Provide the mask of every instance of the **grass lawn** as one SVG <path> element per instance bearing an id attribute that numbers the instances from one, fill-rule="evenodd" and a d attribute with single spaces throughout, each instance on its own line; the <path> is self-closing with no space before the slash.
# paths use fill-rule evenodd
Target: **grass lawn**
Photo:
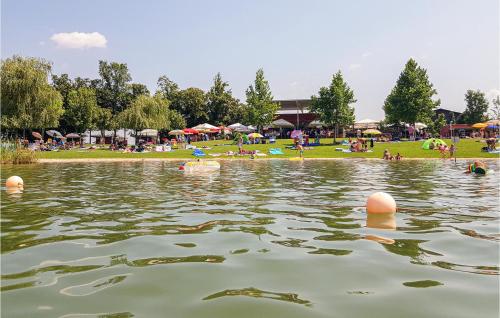
<path id="1" fill-rule="evenodd" d="M 382 158 L 384 150 L 387 149 L 394 155 L 399 152 L 405 158 L 440 158 L 440 153 L 436 150 L 423 150 L 421 147 L 423 141 L 412 142 L 408 141 L 398 142 L 376 143 L 373 152 L 361 153 L 344 153 L 340 151 L 335 151 L 335 148 L 343 148 L 347 150 L 348 146 L 332 145 L 332 139 L 322 139 L 320 146 L 310 148 L 304 151 L 304 158 Z M 192 150 L 180 150 L 176 149 L 170 152 L 128 153 L 124 153 L 117 151 L 111 151 L 107 149 L 87 150 L 74 149 L 65 151 L 49 152 L 42 152 L 38 154 L 38 158 L 43 159 L 57 159 L 114 158 L 169 158 L 190 159 L 195 158 L 192 154 Z M 293 145 L 292 139 L 282 139 L 273 144 L 244 145 L 244 149 L 249 150 L 257 150 L 268 155 L 265 157 L 256 157 L 259 158 L 289 158 L 298 156 L 298 151 L 285 148 Z M 486 144 L 477 140 L 469 139 L 462 139 L 458 144 L 457 158 L 500 158 L 499 154 L 491 154 L 480 151 Z M 214 141 L 196 142 L 192 144 L 198 147 L 207 146 L 212 149 L 202 149 L 206 154 L 219 153 L 223 155 L 213 158 L 233 158 L 223 154 L 228 151 L 237 152 L 238 148 L 230 141 L 218 140 Z M 281 148 L 285 155 L 269 155 L 269 148 Z M 444 140 L 450 146 L 451 140 Z M 242 156 L 235 156 L 234 158 L 242 158 Z M 212 158 L 212 156 L 208 156 L 205 158 Z"/>

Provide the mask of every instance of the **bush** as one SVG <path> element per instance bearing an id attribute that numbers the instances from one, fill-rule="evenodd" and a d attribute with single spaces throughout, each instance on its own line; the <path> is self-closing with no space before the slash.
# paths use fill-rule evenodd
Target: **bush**
<path id="1" fill-rule="evenodd" d="M 16 143 L 10 142 L 2 142 L 0 146 L 0 159 L 2 163 L 23 164 L 28 164 L 35 163 L 37 160 L 36 152 L 29 149 L 24 148 Z"/>

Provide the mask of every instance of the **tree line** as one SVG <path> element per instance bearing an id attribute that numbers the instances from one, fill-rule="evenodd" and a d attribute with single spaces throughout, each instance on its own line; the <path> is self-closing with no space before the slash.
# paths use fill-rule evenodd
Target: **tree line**
<path id="1" fill-rule="evenodd" d="M 233 96 L 228 82 L 224 81 L 220 72 L 215 75 L 211 88 L 206 92 L 199 88 L 193 87 L 182 89 L 165 75 L 159 77 L 156 90 L 153 95 L 144 84 L 133 83 L 127 65 L 123 63 L 99 61 L 99 78 L 95 79 L 77 77 L 72 80 L 67 74 L 55 75 L 51 73 L 52 64 L 44 59 L 16 56 L 2 60 L 0 75 L 2 80 L 1 85 L 2 112 L 1 125 L 3 130 L 41 130 L 55 127 L 65 133 L 73 132 L 82 133 L 90 129 L 99 129 L 103 135 L 105 130 L 116 130 L 120 128 L 126 128 L 138 131 L 147 128 L 167 131 L 195 126 L 202 123 L 209 122 L 215 125 L 226 125 L 241 122 L 261 128 L 272 122 L 279 106 L 273 99 L 269 84 L 262 69 L 257 70 L 255 81 L 246 90 L 246 103 L 241 102 Z"/>
<path id="2" fill-rule="evenodd" d="M 233 96 L 228 82 L 224 81 L 220 73 L 215 74 L 211 88 L 206 92 L 196 87 L 182 88 L 165 75 L 159 77 L 156 91 L 152 94 L 144 84 L 133 82 L 126 63 L 98 61 L 99 78 L 95 79 L 77 77 L 72 80 L 67 74 L 55 75 L 51 73 L 52 63 L 43 59 L 28 57 L 14 56 L 2 61 L 0 73 L 2 110 L 1 130 L 41 130 L 55 127 L 66 133 L 73 132 L 82 133 L 89 129 L 96 129 L 101 131 L 128 128 L 136 131 L 148 128 L 160 130 L 169 130 L 195 126 L 207 122 L 216 125 L 227 125 L 238 122 L 256 126 L 260 130 L 274 120 L 279 106 L 274 100 L 269 83 L 265 78 L 263 69 L 259 69 L 253 82 L 246 91 L 246 104 Z M 409 59 L 383 105 L 385 116 L 384 125 L 422 122 L 429 125 L 431 131 L 438 132 L 447 122 L 442 114 L 436 118 L 433 111 L 440 105 L 440 100 L 436 98 L 437 92 L 427 75 L 427 70 L 419 66 L 415 60 Z M 357 103 L 353 92 L 339 71 L 333 75 L 329 86 L 321 87 L 316 95 L 311 96 L 310 111 L 329 127 L 333 127 L 336 138 L 338 129 L 352 126 L 355 120 L 353 103 Z M 487 120 L 488 102 L 484 93 L 478 90 L 468 90 L 465 95 L 466 108 L 463 115 L 455 121 L 470 124 Z M 500 101 L 498 96 L 493 101 L 492 114 L 495 119 L 499 118 Z"/>

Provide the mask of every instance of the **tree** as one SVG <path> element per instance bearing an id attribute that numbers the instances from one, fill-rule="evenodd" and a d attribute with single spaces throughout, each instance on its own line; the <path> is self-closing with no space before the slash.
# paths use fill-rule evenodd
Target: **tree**
<path id="1" fill-rule="evenodd" d="M 48 77 L 51 71 L 51 64 L 43 59 L 31 58 L 26 58 L 19 56 L 15 56 L 2 61 L 0 72 L 1 84 L 2 120 L 2 126 L 8 128 L 23 129 L 29 129 L 53 127 L 58 126 L 60 117 L 64 111 L 62 105 L 63 103 L 61 94 L 49 84 Z"/>
<path id="2" fill-rule="evenodd" d="M 182 129 L 186 127 L 186 122 L 183 116 L 178 112 L 174 110 L 170 110 L 169 118 L 170 120 L 170 130 L 178 129 Z"/>
<path id="3" fill-rule="evenodd" d="M 70 126 L 74 128 L 77 133 L 83 133 L 88 129 L 90 130 L 95 127 L 95 122 L 99 114 L 98 109 L 95 91 L 92 89 L 84 87 L 70 91 L 68 95 L 68 106 L 64 115 L 65 120 Z"/>
<path id="4" fill-rule="evenodd" d="M 116 129 L 115 121 L 114 121 L 112 113 L 110 109 L 101 107 L 97 107 L 96 114 L 95 126 L 101 133 L 101 137 L 104 138 L 105 136 L 105 130 L 114 129 Z"/>
<path id="5" fill-rule="evenodd" d="M 98 94 L 99 99 L 98 104 L 104 107 L 112 110 L 113 115 L 116 115 L 125 109 L 131 101 L 129 97 L 130 92 L 129 90 L 130 86 L 128 84 L 131 80 L 127 65 L 123 63 L 110 62 L 99 60 L 99 74 L 101 78 L 99 85 Z"/>
<path id="6" fill-rule="evenodd" d="M 123 127 L 134 129 L 137 136 L 137 131 L 147 128 L 156 129 L 158 130 L 170 128 L 170 111 L 168 107 L 168 101 L 158 96 L 141 95 L 136 98 L 128 108 L 119 114 L 118 121 Z"/>
<path id="7" fill-rule="evenodd" d="M 329 87 L 321 87 L 317 96 L 313 95 L 311 98 L 310 111 L 315 114 L 317 114 L 322 122 L 335 127 L 334 138 L 334 143 L 336 142 L 337 132 L 339 127 L 344 127 L 353 124 L 355 119 L 354 112 L 354 108 L 349 105 L 356 102 L 353 92 L 344 80 L 341 72 L 339 71 L 333 76 Z"/>
<path id="8" fill-rule="evenodd" d="M 497 97 L 491 101 L 493 105 L 491 109 L 492 119 L 500 120 L 500 95 L 497 95 Z"/>
<path id="9" fill-rule="evenodd" d="M 179 92 L 179 86 L 174 82 L 167 77 L 167 76 L 163 75 L 158 79 L 157 84 L 158 86 L 157 93 L 161 94 L 163 98 L 164 98 L 171 101 L 175 99 L 175 95 Z"/>
<path id="10" fill-rule="evenodd" d="M 486 99 L 485 94 L 479 90 L 475 91 L 471 90 L 468 90 L 465 95 L 466 106 L 466 110 L 464 112 L 462 117 L 463 121 L 467 124 L 471 124 L 483 122 L 487 120 L 486 114 L 488 110 L 489 103 Z"/>
<path id="11" fill-rule="evenodd" d="M 264 77 L 263 69 L 259 69 L 256 73 L 256 77 L 253 85 L 250 85 L 246 91 L 246 95 L 248 108 L 247 110 L 248 120 L 248 124 L 254 125 L 258 128 L 259 132 L 263 126 L 271 123 L 275 117 L 276 112 L 279 108 L 278 104 L 273 102 L 273 98 L 268 81 Z"/>
<path id="12" fill-rule="evenodd" d="M 74 89 L 74 84 L 67 74 L 61 74 L 60 76 L 56 75 L 52 75 L 52 84 L 55 89 L 60 93 L 63 99 L 63 108 L 66 109 L 68 104 L 68 95 L 71 90 Z"/>
<path id="13" fill-rule="evenodd" d="M 150 95 L 150 91 L 148 89 L 146 85 L 139 83 L 131 83 L 133 84 L 129 84 L 130 93 L 132 97 L 132 101 L 133 100 L 139 96 L 142 95 Z"/>
<path id="14" fill-rule="evenodd" d="M 431 123 L 435 108 L 440 105 L 440 100 L 433 100 L 433 96 L 438 92 L 433 88 L 433 84 L 429 80 L 426 70 L 418 66 L 415 60 L 409 59 L 398 79 L 395 86 L 386 99 L 384 105 L 385 116 L 388 123 L 397 124 L 403 122 L 414 125 L 417 122 L 422 122 L 427 124 Z"/>
<path id="15" fill-rule="evenodd" d="M 440 113 L 437 118 L 430 126 L 430 130 L 431 130 L 433 134 L 440 134 L 443 127 L 447 125 L 447 122 L 445 117 L 444 114 Z"/>
<path id="16" fill-rule="evenodd" d="M 234 109 L 239 103 L 238 99 L 233 98 L 231 90 L 228 88 L 229 84 L 223 81 L 219 72 L 214 78 L 214 82 L 212 86 L 207 94 L 207 104 L 209 115 L 209 121 L 216 125 L 225 125 L 229 124 L 231 119 L 231 115 L 230 111 Z"/>
<path id="17" fill-rule="evenodd" d="M 208 121 L 209 117 L 207 109 L 207 102 L 205 93 L 201 89 L 197 88 L 189 88 L 177 92 L 171 101 L 170 108 L 180 113 L 185 119 L 188 126 L 189 127 L 195 126 L 199 124 L 204 123 Z"/>

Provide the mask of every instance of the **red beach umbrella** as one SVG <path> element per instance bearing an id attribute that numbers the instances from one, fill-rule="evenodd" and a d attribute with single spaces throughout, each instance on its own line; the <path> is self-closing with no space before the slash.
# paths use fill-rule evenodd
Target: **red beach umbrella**
<path id="1" fill-rule="evenodd" d="M 184 133 L 187 134 L 198 134 L 199 132 L 198 130 L 191 128 L 187 128 L 183 129 Z"/>

